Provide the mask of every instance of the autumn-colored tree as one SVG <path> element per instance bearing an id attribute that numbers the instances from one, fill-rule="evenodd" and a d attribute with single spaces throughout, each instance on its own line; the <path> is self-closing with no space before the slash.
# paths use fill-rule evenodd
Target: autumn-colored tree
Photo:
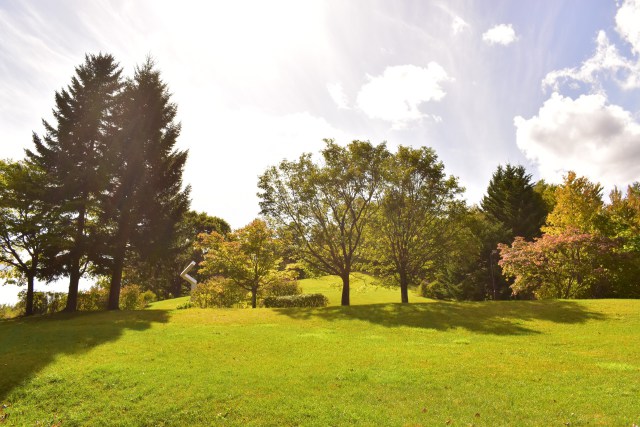
<path id="1" fill-rule="evenodd" d="M 607 218 L 608 232 L 614 236 L 624 239 L 626 249 L 631 250 L 640 251 L 640 183 L 636 183 L 629 185 L 625 194 L 616 188 L 610 194 L 610 204 L 605 207 L 605 213 Z"/>
<path id="2" fill-rule="evenodd" d="M 547 217 L 546 226 L 542 228 L 545 233 L 552 234 L 562 234 L 568 229 L 576 229 L 583 233 L 591 233 L 598 232 L 602 227 L 602 212 L 604 204 L 602 198 L 602 186 L 598 183 L 592 183 L 585 177 L 577 177 L 576 172 L 570 171 L 564 178 L 563 184 L 557 187 L 555 191 L 555 200 L 556 204 L 553 210 Z"/>
<path id="3" fill-rule="evenodd" d="M 577 229 L 566 228 L 561 232 L 546 234 L 530 243 L 518 236 L 511 245 L 498 244 L 501 258 L 499 262 L 504 274 L 515 279 L 511 287 L 514 294 L 525 293 L 532 293 L 539 298 L 564 298 L 601 297 L 606 295 L 612 272 L 609 268 L 613 261 L 618 242 L 599 234 L 584 233 Z"/>
<path id="4" fill-rule="evenodd" d="M 281 242 L 277 238 L 274 230 L 270 229 L 263 220 L 257 219 L 246 226 L 230 233 L 225 237 L 216 232 L 199 235 L 199 246 L 204 252 L 204 259 L 200 264 L 200 273 L 211 276 L 222 276 L 235 285 L 252 293 L 252 307 L 256 309 L 258 292 L 277 282 L 290 278 L 289 272 L 277 270 L 282 262 L 281 254 L 282 248 Z"/>
<path id="5" fill-rule="evenodd" d="M 605 207 L 606 229 L 607 235 L 617 238 L 622 243 L 619 249 L 620 261 L 616 266 L 616 283 L 614 295 L 618 297 L 636 298 L 640 297 L 640 182 L 628 186 L 626 194 L 616 188 L 609 194 L 610 203 Z"/>

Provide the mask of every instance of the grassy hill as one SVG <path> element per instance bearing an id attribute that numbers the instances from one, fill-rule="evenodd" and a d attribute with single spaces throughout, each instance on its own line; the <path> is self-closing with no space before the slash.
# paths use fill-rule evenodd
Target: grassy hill
<path id="1" fill-rule="evenodd" d="M 0 425 L 159 425 L 456 425 L 460 426 L 535 425 L 598 425 L 629 426 L 640 423 L 640 300 L 624 300 L 455 303 L 427 300 L 411 295 L 412 305 L 398 305 L 399 291 L 369 286 L 363 276 L 353 281 L 352 307 L 338 307 L 340 290 L 334 277 L 303 281 L 305 292 L 324 292 L 334 305 L 317 309 L 280 309 L 174 310 L 180 299 L 155 303 L 150 310 L 129 312 L 62 314 L 45 317 L 0 321 Z"/>

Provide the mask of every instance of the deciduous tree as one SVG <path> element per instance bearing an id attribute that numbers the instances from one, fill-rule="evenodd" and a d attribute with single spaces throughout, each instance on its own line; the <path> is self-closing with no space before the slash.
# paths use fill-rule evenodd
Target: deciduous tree
<path id="1" fill-rule="evenodd" d="M 326 147 L 321 151 L 322 163 L 314 163 L 311 154 L 304 154 L 296 161 L 283 161 L 276 167 L 269 168 L 259 179 L 259 193 L 261 210 L 277 227 L 285 229 L 292 236 L 301 256 L 316 269 L 325 273 L 338 275 L 342 280 L 342 305 L 350 305 L 349 277 L 361 247 L 364 230 L 372 215 L 372 202 L 379 194 L 383 177 L 383 164 L 389 154 L 384 144 L 374 146 L 368 142 L 354 141 L 345 147 L 338 146 L 333 140 L 326 140 Z"/>
<path id="2" fill-rule="evenodd" d="M 553 210 L 547 217 L 546 226 L 542 228 L 545 233 L 554 234 L 560 234 L 569 229 L 576 229 L 584 233 L 596 233 L 601 231 L 603 218 L 602 216 L 604 204 L 602 198 L 602 186 L 598 183 L 592 183 L 585 177 L 579 177 L 571 170 L 564 178 L 563 183 L 556 188 L 555 195 L 556 204 Z"/>
<path id="3" fill-rule="evenodd" d="M 402 303 L 408 303 L 408 289 L 411 284 L 416 285 L 425 277 L 425 272 L 430 263 L 438 263 L 446 254 L 448 247 L 459 223 L 453 219 L 457 205 L 456 198 L 462 191 L 455 178 L 446 176 L 443 163 L 438 161 L 434 150 L 426 147 L 416 149 L 409 147 L 400 146 L 397 152 L 389 158 L 385 165 L 382 196 L 377 205 L 377 214 L 371 224 L 371 248 L 378 272 L 391 279 L 400 286 Z"/>
<path id="4" fill-rule="evenodd" d="M 27 285 L 25 307 L 26 316 L 33 314 L 34 300 L 34 286 L 36 278 L 48 281 L 52 280 L 55 276 L 50 259 L 56 255 L 57 237 L 56 226 L 58 213 L 55 208 L 44 203 L 44 173 L 35 166 L 25 162 L 8 162 L 0 161 L 0 276 L 18 283 Z"/>
<path id="5" fill-rule="evenodd" d="M 256 309 L 258 292 L 276 282 L 289 278 L 289 272 L 280 271 L 282 246 L 275 233 L 263 220 L 256 219 L 246 226 L 231 233 L 226 237 L 216 232 L 208 234 L 201 234 L 199 244 L 204 252 L 204 259 L 201 265 L 202 273 L 213 276 L 218 275 L 222 276 L 237 286 L 251 292 L 252 298 L 252 307 Z"/>
<path id="6" fill-rule="evenodd" d="M 514 293 L 532 292 L 539 298 L 551 297 L 559 298 L 601 297 L 606 295 L 606 289 L 611 277 L 609 266 L 613 264 L 617 242 L 602 235 L 585 233 L 575 229 L 565 229 L 560 233 L 546 234 L 530 243 L 518 236 L 511 246 L 500 244 L 499 248 L 501 257 L 500 264 L 505 274 L 515 279 L 511 287 Z"/>

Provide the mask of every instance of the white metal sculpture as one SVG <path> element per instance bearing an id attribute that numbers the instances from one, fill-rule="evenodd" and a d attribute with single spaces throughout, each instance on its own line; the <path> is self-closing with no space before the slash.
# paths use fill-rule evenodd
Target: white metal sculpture
<path id="1" fill-rule="evenodd" d="M 186 281 L 191 284 L 191 291 L 193 291 L 197 284 L 197 280 L 188 274 L 188 272 L 197 264 L 193 261 L 191 261 L 184 269 L 180 274 L 180 277 L 184 279 Z"/>

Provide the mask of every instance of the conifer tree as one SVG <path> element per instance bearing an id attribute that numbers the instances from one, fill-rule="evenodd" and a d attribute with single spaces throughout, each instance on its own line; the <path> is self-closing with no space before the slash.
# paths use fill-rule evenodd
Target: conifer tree
<path id="1" fill-rule="evenodd" d="M 68 87 L 55 94 L 54 124 L 44 121 L 45 136 L 33 135 L 34 150 L 27 150 L 28 159 L 46 172 L 48 202 L 60 210 L 60 224 L 66 227 L 63 234 L 67 238 L 58 250 L 62 255 L 56 258 L 61 268 L 69 277 L 69 290 L 66 311 L 76 311 L 79 280 L 86 269 L 88 260 L 92 257 L 91 250 L 100 246 L 93 241 L 95 237 L 95 222 L 100 194 L 108 188 L 112 174 L 112 145 L 119 128 L 115 121 L 122 84 L 120 68 L 110 54 L 85 55 L 85 62 L 76 68 L 76 73 Z"/>
<path id="2" fill-rule="evenodd" d="M 481 201 L 482 210 L 493 220 L 503 225 L 509 241 L 518 235 L 529 240 L 540 235 L 540 229 L 543 224 L 548 213 L 543 199 L 534 189 L 530 174 L 527 174 L 523 166 L 515 166 L 508 164 L 504 167 L 499 166 L 493 175 L 487 189 L 487 193 Z"/>
<path id="3" fill-rule="evenodd" d="M 182 174 L 188 152 L 175 150 L 175 145 L 180 132 L 180 125 L 175 121 L 177 106 L 170 101 L 170 94 L 152 60 L 148 59 L 144 64 L 136 69 L 134 77 L 126 85 L 121 97 L 120 126 L 116 156 L 119 167 L 114 180 L 116 184 L 112 192 L 107 197 L 105 210 L 113 225 L 110 248 L 112 260 L 112 266 L 108 309 L 118 309 L 123 268 L 128 254 L 135 250 L 142 259 L 160 257 L 172 245 L 176 226 L 189 207 L 189 188 L 182 189 Z"/>

